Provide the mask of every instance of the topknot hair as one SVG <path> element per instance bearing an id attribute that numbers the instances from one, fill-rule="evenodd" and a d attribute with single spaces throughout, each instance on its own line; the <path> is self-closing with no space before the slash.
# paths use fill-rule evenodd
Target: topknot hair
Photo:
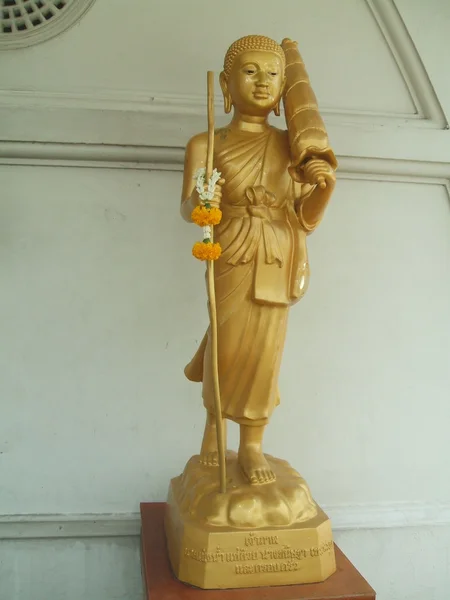
<path id="1" fill-rule="evenodd" d="M 250 35 L 241 38 L 236 41 L 229 47 L 224 60 L 224 74 L 228 77 L 231 71 L 234 60 L 240 54 L 249 50 L 259 50 L 273 52 L 277 54 L 282 59 L 283 71 L 285 67 L 285 55 L 282 47 L 275 41 L 265 36 L 257 35 Z"/>

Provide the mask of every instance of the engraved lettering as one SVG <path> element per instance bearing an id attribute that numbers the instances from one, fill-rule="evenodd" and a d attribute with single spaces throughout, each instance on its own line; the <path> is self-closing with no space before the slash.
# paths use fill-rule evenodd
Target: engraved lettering
<path id="1" fill-rule="evenodd" d="M 225 552 L 218 546 L 215 552 L 207 552 L 207 549 L 198 550 L 191 548 L 184 548 L 183 550 L 184 556 L 188 557 L 198 562 L 205 563 L 220 562 L 218 563 L 229 562 L 234 562 L 253 561 L 258 559 L 258 551 L 246 548 L 241 548 L 237 547 L 235 551 Z"/>
<path id="2" fill-rule="evenodd" d="M 225 552 L 225 558 L 226 562 L 239 562 L 249 560 L 257 560 L 258 556 L 257 550 L 250 550 L 245 548 L 241 548 L 237 547 L 235 552 Z"/>
<path id="3" fill-rule="evenodd" d="M 302 549 L 298 549 L 292 548 L 288 545 L 286 545 L 281 548 L 271 549 L 266 549 L 260 552 L 260 559 L 264 560 L 283 559 L 290 559 L 301 560 L 305 559 L 308 555 L 306 550 Z"/>
<path id="4" fill-rule="evenodd" d="M 271 563 L 263 564 L 259 563 L 248 565 L 239 564 L 235 565 L 235 574 L 239 575 L 243 575 L 265 573 L 285 572 L 292 571 L 297 571 L 299 568 L 299 564 L 293 560 L 288 562 L 278 563 Z"/>
<path id="5" fill-rule="evenodd" d="M 244 543 L 247 546 L 258 546 L 271 545 L 275 545 L 279 544 L 278 535 L 264 536 L 257 536 L 252 532 L 245 538 Z"/>
<path id="6" fill-rule="evenodd" d="M 322 556 L 324 553 L 329 552 L 333 549 L 333 543 L 334 542 L 330 541 L 325 543 L 318 547 L 314 547 L 310 548 L 309 552 L 310 556 L 315 557 Z"/>
<path id="7" fill-rule="evenodd" d="M 209 551 L 205 548 L 200 550 L 193 548 L 183 548 L 184 556 L 200 563 L 239 563 L 236 567 L 236 573 L 245 574 L 247 565 L 242 563 L 252 562 L 249 573 L 278 572 L 278 568 L 282 570 L 294 570 L 292 565 L 309 558 L 317 558 L 333 550 L 333 541 L 326 542 L 318 546 L 314 546 L 307 549 L 299 549 L 286 544 L 281 546 L 277 536 L 258 536 L 252 533 L 245 538 L 243 547 L 236 547 L 234 551 L 224 550 L 218 545 L 215 550 Z M 251 546 L 264 546 L 259 549 Z M 262 563 L 255 564 L 257 560 Z"/>

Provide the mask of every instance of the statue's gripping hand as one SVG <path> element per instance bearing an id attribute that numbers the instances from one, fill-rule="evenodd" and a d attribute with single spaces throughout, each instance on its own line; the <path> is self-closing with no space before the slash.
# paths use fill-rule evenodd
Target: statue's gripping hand
<path id="1" fill-rule="evenodd" d="M 222 187 L 225 183 L 225 179 L 221 178 L 216 183 L 214 190 L 214 195 L 212 199 L 207 202 L 213 207 L 219 208 L 222 200 Z M 200 198 L 198 193 L 196 189 L 194 189 L 193 194 L 195 205 L 199 205 L 205 203 Z M 206 183 L 204 187 L 205 191 L 207 191 L 208 187 Z"/>
<path id="2" fill-rule="evenodd" d="M 317 185 L 322 189 L 330 188 L 334 187 L 336 180 L 335 172 L 328 162 L 325 160 L 317 158 L 311 158 L 302 167 L 304 179 L 311 185 Z"/>

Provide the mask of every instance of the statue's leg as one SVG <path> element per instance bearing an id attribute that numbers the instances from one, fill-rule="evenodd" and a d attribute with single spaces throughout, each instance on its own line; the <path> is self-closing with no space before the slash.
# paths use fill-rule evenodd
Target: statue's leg
<path id="1" fill-rule="evenodd" d="M 265 425 L 257 426 L 251 426 L 240 424 L 240 442 L 238 456 L 239 463 L 246 477 L 251 484 L 258 484 L 269 483 L 275 480 L 275 476 L 262 452 L 262 442 Z"/>
<path id="2" fill-rule="evenodd" d="M 202 444 L 200 452 L 200 462 L 207 466 L 218 466 L 218 455 L 217 432 L 215 415 L 207 411 L 206 422 Z M 222 419 L 224 440 L 226 440 L 226 419 Z"/>

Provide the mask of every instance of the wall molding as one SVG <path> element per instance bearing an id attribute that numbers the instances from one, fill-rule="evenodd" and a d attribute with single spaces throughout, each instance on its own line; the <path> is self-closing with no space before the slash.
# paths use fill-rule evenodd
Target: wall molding
<path id="1" fill-rule="evenodd" d="M 139 513 L 112 514 L 100 513 L 98 514 L 45 515 L 22 515 L 0 516 L 0 540 L 25 539 L 74 538 L 99 537 L 121 537 L 136 536 L 140 534 L 140 518 Z"/>
<path id="2" fill-rule="evenodd" d="M 448 128 L 447 120 L 423 63 L 394 0 L 365 0 L 381 32 L 402 76 L 416 109 L 418 118 L 433 124 L 442 129 Z M 409 125 L 413 125 L 412 121 Z"/>
<path id="3" fill-rule="evenodd" d="M 102 168 L 111 168 L 166 171 L 183 171 L 184 149 L 175 147 L 98 145 L 90 144 L 29 143 L 13 142 L 0 142 L 0 164 L 30 166 Z M 339 164 L 338 175 L 340 179 L 355 179 L 395 181 L 403 181 L 419 183 L 446 185 L 450 179 L 450 161 L 405 160 L 399 159 L 353 156 L 338 156 Z"/>
<path id="4" fill-rule="evenodd" d="M 373 529 L 388 528 L 450 526 L 450 503 L 393 502 L 393 503 L 357 504 L 323 506 L 332 521 L 333 530 Z"/>
<path id="5" fill-rule="evenodd" d="M 122 514 L 83 514 L 61 515 L 18 515 L 0 516 L 0 540 L 107 537 L 121 537 L 138 536 L 140 532 L 140 513 L 124 513 Z M 375 529 L 388 528 L 450 526 L 450 504 L 413 503 L 400 502 L 396 503 L 332 505 L 323 507 L 332 520 L 333 530 Z"/>
<path id="6" fill-rule="evenodd" d="M 148 147 L 154 147 L 153 156 L 158 154 L 157 165 L 174 164 L 173 160 L 162 160 L 160 156 L 171 152 L 175 157 L 193 134 L 205 129 L 206 100 L 204 95 L 165 94 L 148 91 L 133 92 L 120 90 L 107 90 L 85 93 L 69 93 L 53 91 L 0 90 L 0 125 L 1 155 L 3 162 L 9 158 L 17 165 L 19 157 L 35 165 L 35 160 L 49 161 L 92 162 L 95 167 L 107 162 L 130 163 L 132 155 L 149 155 Z M 369 10 L 386 43 L 403 79 L 415 106 L 415 113 L 403 114 L 321 108 L 332 143 L 338 155 L 345 156 L 402 159 L 421 161 L 450 162 L 450 150 L 448 124 L 425 68 L 396 6 L 394 0 L 365 0 Z M 229 122 L 223 113 L 221 98 L 217 97 L 217 127 Z M 62 156 L 49 157 L 56 148 L 62 152 Z M 139 157 L 136 162 L 153 162 Z M 279 123 L 284 128 L 284 120 L 281 116 Z"/>
<path id="7" fill-rule="evenodd" d="M 447 128 L 447 121 L 424 66 L 399 12 L 396 7 L 394 0 L 365 0 L 371 14 L 381 33 L 408 91 L 415 108 L 415 113 L 376 112 L 372 111 L 339 109 L 331 107 L 321 106 L 321 112 L 328 123 L 378 124 L 382 125 L 435 128 Z M 4 90 L 0 91 L 0 107 L 39 111 L 56 108 L 74 111 L 96 111 L 154 113 L 171 118 L 172 114 L 182 115 L 186 117 L 199 116 L 204 117 L 206 110 L 206 100 L 204 94 L 170 94 L 148 91 L 105 90 L 86 93 L 73 93 L 50 91 Z M 223 104 L 219 94 L 216 98 L 217 113 L 221 112 Z M 87 0 L 90 4 L 94 0 Z"/>

